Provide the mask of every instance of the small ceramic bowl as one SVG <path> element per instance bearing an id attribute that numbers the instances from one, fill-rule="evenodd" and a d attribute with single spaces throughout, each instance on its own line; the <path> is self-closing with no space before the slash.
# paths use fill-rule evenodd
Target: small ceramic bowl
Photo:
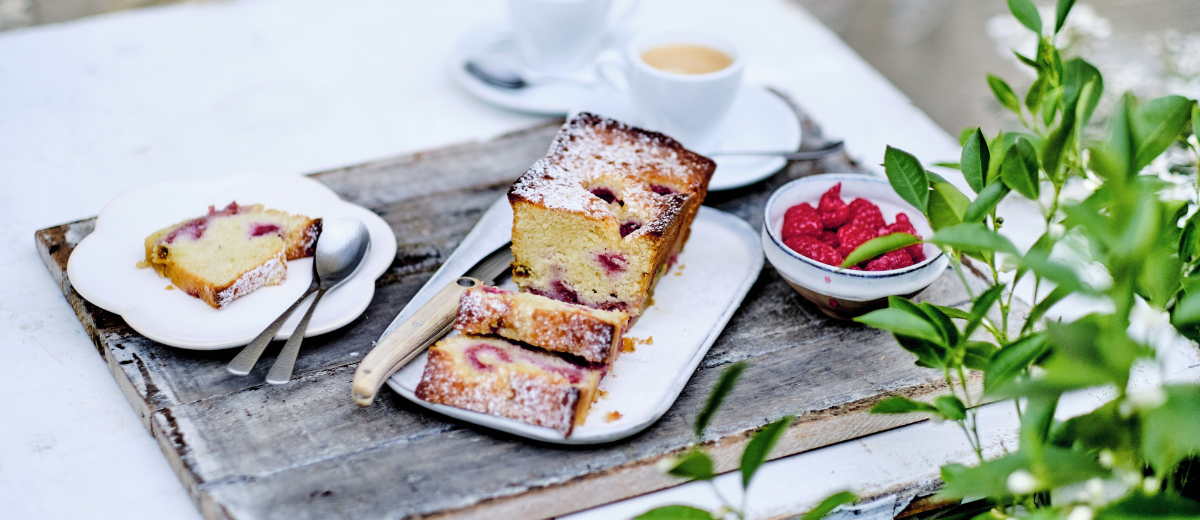
<path id="1" fill-rule="evenodd" d="M 923 244 L 926 260 L 905 268 L 886 271 L 859 271 L 827 265 L 801 255 L 785 246 L 781 234 L 784 215 L 788 208 L 807 201 L 816 207 L 822 194 L 837 183 L 842 183 L 841 196 L 847 203 L 860 196 L 878 205 L 886 222 L 893 223 L 898 212 L 906 213 L 919 234 L 927 239 L 933 231 L 921 212 L 899 197 L 886 179 L 860 174 L 821 174 L 806 177 L 790 182 L 775 191 L 765 206 L 762 239 L 766 258 L 792 287 L 826 314 L 839 319 L 849 319 L 886 306 L 889 295 L 911 297 L 928 286 L 947 269 L 948 259 L 939 248 L 930 244 Z"/>

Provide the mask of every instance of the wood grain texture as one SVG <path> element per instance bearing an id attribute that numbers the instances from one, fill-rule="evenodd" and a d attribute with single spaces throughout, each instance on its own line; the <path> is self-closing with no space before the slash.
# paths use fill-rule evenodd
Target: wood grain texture
<path id="1" fill-rule="evenodd" d="M 867 415 L 870 406 L 891 394 L 924 399 L 945 389 L 939 372 L 918 368 L 888 335 L 853 323 L 830 320 L 801 298 L 768 265 L 673 407 L 654 426 L 627 440 L 595 447 L 565 447 L 528 441 L 433 414 L 385 390 L 370 408 L 355 406 L 350 389 L 355 368 L 391 320 L 453 250 L 484 211 L 527 166 L 543 155 L 560 122 L 552 122 L 486 142 L 467 144 L 314 174 L 342 197 L 377 212 L 394 228 L 399 247 L 395 261 L 378 281 L 375 296 L 363 316 L 338 331 L 307 339 L 292 382 L 281 387 L 263 384 L 269 358 L 247 377 L 230 376 L 224 367 L 237 351 L 199 352 L 168 348 L 136 334 L 123 320 L 86 302 L 72 289 L 64 271 L 71 251 L 95 224 L 87 220 L 38 231 L 37 248 L 128 398 L 156 439 L 203 515 L 211 519 L 303 518 L 528 518 L 560 515 L 678 484 L 657 470 L 654 462 L 692 446 L 691 423 L 721 371 L 732 361 L 747 360 L 750 367 L 713 421 L 705 439 L 720 472 L 734 469 L 751 432 L 789 413 L 799 417 L 771 454 L 773 459 L 914 422 L 916 417 Z M 794 163 L 765 181 L 735 191 L 711 193 L 706 203 L 761 226 L 763 205 L 773 189 L 800 176 L 829 171 L 858 171 L 846 156 L 820 162 Z M 962 306 L 968 298 L 949 272 L 918 297 L 941 304 Z M 805 142 L 820 145 L 819 129 L 804 118 Z M 282 343 L 276 341 L 263 356 L 274 357 Z"/>

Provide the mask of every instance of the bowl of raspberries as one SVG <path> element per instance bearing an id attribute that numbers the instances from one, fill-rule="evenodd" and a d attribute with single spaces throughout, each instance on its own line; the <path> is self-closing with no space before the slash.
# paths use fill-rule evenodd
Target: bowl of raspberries
<path id="1" fill-rule="evenodd" d="M 886 179 L 862 174 L 819 174 L 798 179 L 778 188 L 765 206 L 762 238 L 767 259 L 790 285 L 827 315 L 842 319 L 849 319 L 887 305 L 888 296 L 912 296 L 927 287 L 948 268 L 948 259 L 935 245 L 918 243 L 842 268 L 843 262 L 858 246 L 872 239 L 894 233 L 908 233 L 919 238 L 928 237 L 934 232 L 920 210 L 906 203 L 893 189 Z"/>

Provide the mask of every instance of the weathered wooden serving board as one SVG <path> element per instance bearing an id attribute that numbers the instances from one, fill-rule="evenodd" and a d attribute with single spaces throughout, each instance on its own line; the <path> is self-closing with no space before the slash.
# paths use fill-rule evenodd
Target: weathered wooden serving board
<path id="1" fill-rule="evenodd" d="M 208 519 L 461 517 L 468 518 L 539 518 L 564 514 L 681 483 L 657 471 L 655 462 L 692 445 L 691 422 L 725 365 L 743 359 L 750 367 L 713 422 L 706 440 L 721 472 L 734 469 L 750 433 L 789 413 L 799 417 L 772 453 L 773 459 L 914 422 L 913 416 L 871 416 L 870 406 L 890 394 L 922 398 L 942 390 L 941 373 L 916 367 L 889 335 L 854 324 L 828 319 L 794 292 L 768 265 L 669 413 L 643 433 L 610 445 L 580 448 L 540 444 L 433 415 L 385 389 L 373 407 L 360 408 L 351 401 L 350 383 L 355 367 L 391 320 L 451 252 L 483 212 L 533 162 L 543 155 L 559 124 L 552 122 L 483 143 L 473 143 L 313 174 L 342 197 L 378 213 L 394 228 L 399 250 L 366 312 L 347 328 L 306 341 L 292 382 L 283 386 L 264 385 L 264 376 L 279 345 L 273 345 L 250 377 L 231 377 L 224 367 L 237 351 L 196 352 L 165 347 L 135 333 L 119 317 L 89 304 L 73 290 L 64 270 L 73 247 L 93 229 L 94 218 L 36 232 L 38 249 L 115 378 L 155 438 L 203 515 Z M 711 193 L 705 204 L 736 214 L 759 228 L 764 203 L 775 188 L 800 176 L 829 171 L 856 171 L 846 156 L 825 161 L 793 164 L 766 181 L 735 191 Z M 941 304 L 960 305 L 968 301 L 957 280 L 947 274 L 919 296 Z M 805 119 L 805 142 L 814 147 L 822 141 L 816 126 Z"/>

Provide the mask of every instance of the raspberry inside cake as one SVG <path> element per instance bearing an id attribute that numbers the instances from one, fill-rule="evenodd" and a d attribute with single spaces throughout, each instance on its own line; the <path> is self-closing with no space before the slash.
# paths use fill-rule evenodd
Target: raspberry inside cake
<path id="1" fill-rule="evenodd" d="M 514 211 L 513 242 L 514 265 L 513 279 L 523 291 L 600 309 L 623 311 L 636 318 L 648 303 L 654 286 L 687 240 L 691 224 L 705 196 L 716 163 L 684 148 L 672 138 L 583 112 L 566 123 L 554 141 L 547 156 L 533 165 L 510 189 L 508 197 Z"/>
<path id="2" fill-rule="evenodd" d="M 222 308 L 235 299 L 263 286 L 280 284 L 286 279 L 286 261 L 311 256 L 320 230 L 320 220 L 253 205 L 240 206 L 234 201 L 219 211 L 212 205 L 206 215 L 181 222 L 152 233 L 145 240 L 145 259 L 138 267 L 153 267 L 160 276 L 169 278 L 176 287 L 218 309 Z"/>
<path id="3" fill-rule="evenodd" d="M 428 402 L 443 404 L 477 412 L 510 418 L 534 425 L 547 427 L 569 435 L 574 427 L 585 421 L 601 377 L 600 371 L 577 366 L 553 355 L 523 348 L 502 339 L 461 335 L 441 340 L 430 348 L 424 373 L 415 393 L 418 398 Z"/>
<path id="4" fill-rule="evenodd" d="M 489 286 L 477 286 L 466 291 L 461 298 L 455 328 L 466 334 L 492 334 L 549 350 L 578 356 L 589 363 L 608 365 L 612 362 L 619 348 L 622 333 L 628 321 L 628 316 L 621 312 L 604 311 L 565 303 L 533 294 L 512 292 Z"/>

